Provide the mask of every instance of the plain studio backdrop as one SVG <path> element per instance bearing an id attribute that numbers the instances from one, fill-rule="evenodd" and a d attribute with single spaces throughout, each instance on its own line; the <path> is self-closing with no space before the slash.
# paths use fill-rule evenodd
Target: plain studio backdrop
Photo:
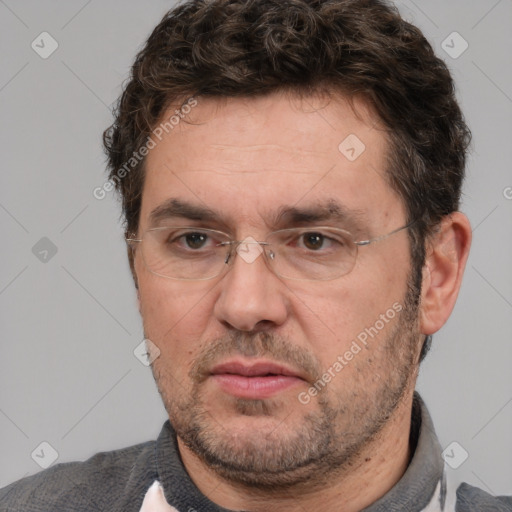
<path id="1" fill-rule="evenodd" d="M 73 0 L 0 0 L 0 74 L 1 154 L 0 221 L 2 229 L 2 263 L 0 273 L 0 306 L 3 331 L 0 364 L 0 487 L 53 463 L 83 460 L 95 454 L 156 438 L 166 415 L 150 371 L 133 353 L 144 338 L 125 252 L 118 200 L 111 191 L 100 201 L 92 193 L 106 182 L 101 133 L 112 121 L 111 111 L 136 52 L 174 1 Z M 461 209 L 469 216 L 474 232 L 474 241 L 458 303 L 447 325 L 434 337 L 432 350 L 422 366 L 418 387 L 430 410 L 453 477 L 484 489 L 493 494 L 512 494 L 512 175 L 510 169 L 512 158 L 512 76 L 510 63 L 512 0 L 414 0 L 403 0 L 397 4 L 405 18 L 419 26 L 454 73 L 460 102 L 474 136 Z"/>

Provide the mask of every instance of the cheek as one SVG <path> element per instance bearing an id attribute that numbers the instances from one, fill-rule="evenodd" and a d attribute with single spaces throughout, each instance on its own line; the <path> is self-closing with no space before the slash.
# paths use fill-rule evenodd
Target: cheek
<path id="1" fill-rule="evenodd" d="M 198 349 L 200 340 L 208 322 L 208 301 L 204 290 L 197 290 L 189 284 L 185 285 L 150 274 L 139 280 L 139 287 L 141 314 L 144 326 L 145 336 L 158 346 L 161 358 L 170 368 L 183 369 L 190 365 L 190 360 L 194 358 Z"/>
<path id="2" fill-rule="evenodd" d="M 294 316 L 305 335 L 309 348 L 316 356 L 324 368 L 328 368 L 341 356 L 350 350 L 357 351 L 354 341 L 360 345 L 366 355 L 372 355 L 365 349 L 378 346 L 378 341 L 384 338 L 391 328 L 395 325 L 398 318 L 395 309 L 402 305 L 405 294 L 407 278 L 405 270 L 398 269 L 390 273 L 388 265 L 386 273 L 382 268 L 367 269 L 361 268 L 347 276 L 335 281 L 324 283 L 319 290 L 304 287 L 295 290 L 298 299 L 295 303 Z M 357 359 L 361 360 L 362 350 Z M 364 341 L 368 342 L 368 346 L 364 346 Z M 407 269 L 405 264 L 402 269 Z M 381 319 L 382 314 L 385 318 Z"/>

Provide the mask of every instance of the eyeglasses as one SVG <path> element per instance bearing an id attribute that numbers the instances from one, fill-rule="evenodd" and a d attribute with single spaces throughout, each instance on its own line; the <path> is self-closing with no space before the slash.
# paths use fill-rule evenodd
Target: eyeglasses
<path id="1" fill-rule="evenodd" d="M 414 221 L 384 235 L 366 240 L 355 241 L 351 233 L 342 229 L 324 226 L 283 229 L 269 233 L 264 241 L 257 241 L 251 237 L 238 242 L 222 231 L 194 227 L 170 226 L 151 228 L 144 232 L 141 239 L 127 238 L 126 242 L 132 247 L 140 243 L 143 260 L 146 266 L 152 273 L 162 277 L 180 280 L 207 280 L 218 276 L 226 270 L 235 258 L 235 252 L 250 264 L 263 253 L 268 267 L 279 277 L 293 280 L 322 281 L 333 280 L 349 273 L 355 265 L 359 246 L 365 246 L 382 240 L 411 226 Z"/>

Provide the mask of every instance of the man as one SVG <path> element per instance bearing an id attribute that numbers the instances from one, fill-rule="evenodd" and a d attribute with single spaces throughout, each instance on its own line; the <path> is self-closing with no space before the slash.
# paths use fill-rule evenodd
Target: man
<path id="1" fill-rule="evenodd" d="M 426 407 L 414 389 L 420 362 L 427 353 L 431 337 L 448 320 L 459 290 L 471 240 L 469 221 L 458 209 L 469 132 L 454 97 L 452 78 L 419 31 L 401 19 L 396 11 L 379 0 L 216 0 L 187 2 L 166 15 L 135 60 L 131 78 L 119 102 L 115 123 L 104 135 L 112 182 L 122 194 L 128 252 L 154 376 L 169 417 L 157 441 L 95 456 L 83 463 L 61 464 L 0 490 L 1 510 L 204 511 L 240 510 L 253 511 L 449 511 L 512 510 L 512 498 L 496 498 L 469 485 L 453 486 L 444 474 L 441 451 Z"/>

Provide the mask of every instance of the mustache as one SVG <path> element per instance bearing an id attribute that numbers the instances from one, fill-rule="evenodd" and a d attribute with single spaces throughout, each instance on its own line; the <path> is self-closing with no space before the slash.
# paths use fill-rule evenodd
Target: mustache
<path id="1" fill-rule="evenodd" d="M 216 339 L 208 343 L 207 347 L 196 357 L 189 372 L 189 376 L 193 382 L 200 383 L 207 379 L 211 373 L 211 369 L 222 360 L 231 357 L 242 356 L 249 358 L 264 357 L 302 371 L 308 382 L 312 384 L 318 381 L 322 374 L 321 365 L 314 355 L 305 349 L 294 345 L 281 336 L 266 332 L 251 333 L 239 331 L 233 331 L 227 335 Z"/>

